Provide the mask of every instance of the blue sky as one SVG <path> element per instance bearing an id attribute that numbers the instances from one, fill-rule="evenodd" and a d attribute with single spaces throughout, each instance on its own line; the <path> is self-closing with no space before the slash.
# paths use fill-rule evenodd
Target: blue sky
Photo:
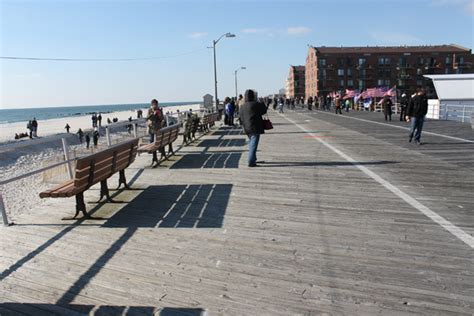
<path id="1" fill-rule="evenodd" d="M 224 32 L 234 32 L 238 37 L 219 41 L 217 50 L 219 97 L 235 95 L 233 70 L 243 66 L 248 68 L 239 72 L 239 90 L 254 88 L 262 95 L 273 93 L 283 87 L 289 65 L 304 64 L 308 43 L 315 46 L 386 45 L 405 45 L 457 43 L 469 48 L 473 48 L 474 0 L 396 0 L 247 1 L 85 1 L 20 1 L 0 0 L 1 56 L 60 58 L 125 58 L 170 56 L 189 53 L 181 56 L 144 61 L 122 62 L 69 62 L 0 60 L 0 108 L 150 102 L 153 97 L 163 102 L 200 100 L 205 93 L 214 94 L 212 50 L 205 48 Z"/>

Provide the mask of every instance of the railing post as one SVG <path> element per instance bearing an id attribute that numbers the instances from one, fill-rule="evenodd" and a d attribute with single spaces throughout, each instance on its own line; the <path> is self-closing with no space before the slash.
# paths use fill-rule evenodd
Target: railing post
<path id="1" fill-rule="evenodd" d="M 466 122 L 465 121 L 465 105 L 463 105 L 463 110 L 462 119 L 462 123 Z"/>
<path id="2" fill-rule="evenodd" d="M 167 114 L 165 115 L 166 121 L 166 126 L 169 126 L 169 115 Z"/>
<path id="3" fill-rule="evenodd" d="M 73 174 L 72 167 L 69 156 L 68 146 L 66 138 L 63 137 L 62 140 L 63 149 L 64 153 L 64 158 L 66 162 L 67 160 L 67 169 L 70 179 L 73 179 Z"/>
<path id="4" fill-rule="evenodd" d="M 138 137 L 137 128 L 137 123 L 133 123 L 133 134 L 136 139 Z"/>
<path id="5" fill-rule="evenodd" d="M 11 225 L 9 224 L 6 212 L 5 205 L 3 201 L 3 198 L 1 192 L 0 194 L 0 213 L 1 211 L 4 226 L 7 226 Z"/>
<path id="6" fill-rule="evenodd" d="M 109 130 L 109 126 L 108 125 L 105 127 L 106 131 L 106 136 L 107 146 L 109 147 L 111 146 L 111 142 Z"/>

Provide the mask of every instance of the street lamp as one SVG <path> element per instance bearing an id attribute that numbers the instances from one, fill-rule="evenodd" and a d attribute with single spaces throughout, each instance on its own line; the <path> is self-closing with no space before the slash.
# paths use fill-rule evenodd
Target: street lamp
<path id="1" fill-rule="evenodd" d="M 217 78 L 216 59 L 216 45 L 223 37 L 230 38 L 236 37 L 236 35 L 229 32 L 220 36 L 217 40 L 213 40 L 213 44 L 214 62 L 214 69 L 215 89 L 215 93 L 216 107 L 216 111 L 218 111 L 218 101 L 217 82 Z"/>
<path id="2" fill-rule="evenodd" d="M 245 67 L 241 67 L 239 68 L 234 71 L 235 83 L 235 89 L 236 103 L 237 101 L 238 95 L 237 80 L 237 72 L 240 70 L 244 70 L 247 68 Z"/>

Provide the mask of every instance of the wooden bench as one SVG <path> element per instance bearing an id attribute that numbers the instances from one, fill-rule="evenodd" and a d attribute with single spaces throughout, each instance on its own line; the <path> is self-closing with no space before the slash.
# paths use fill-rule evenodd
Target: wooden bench
<path id="1" fill-rule="evenodd" d="M 178 138 L 179 130 L 179 125 L 174 125 L 161 129 L 155 132 L 155 141 L 152 143 L 142 145 L 138 148 L 138 152 L 147 152 L 153 154 L 152 163 L 152 167 L 156 163 L 158 164 L 159 160 L 157 156 L 157 151 L 160 151 L 161 155 L 160 160 L 163 158 L 167 159 L 169 155 L 174 154 L 172 143 Z M 166 155 L 165 150 L 166 145 L 168 148 L 168 156 Z"/>
<path id="2" fill-rule="evenodd" d="M 105 150 L 77 159 L 74 179 L 68 181 L 49 190 L 39 193 L 40 198 L 51 198 L 76 197 L 76 212 L 74 217 L 64 219 L 75 219 L 81 211 L 86 219 L 91 217 L 86 210 L 83 193 L 92 186 L 100 182 L 101 187 L 100 192 L 100 198 L 97 202 L 98 204 L 105 196 L 108 202 L 113 202 L 109 194 L 107 179 L 119 171 L 119 185 L 117 189 L 124 183 L 125 188 L 129 188 L 127 184 L 124 171 L 135 159 L 137 152 L 139 138 L 135 139 L 113 146 Z"/>
<path id="3" fill-rule="evenodd" d="M 201 131 L 206 132 L 207 132 L 211 129 L 210 128 L 214 126 L 216 121 L 217 121 L 219 116 L 218 113 L 213 113 L 209 114 L 205 114 L 202 119 L 200 125 Z"/>

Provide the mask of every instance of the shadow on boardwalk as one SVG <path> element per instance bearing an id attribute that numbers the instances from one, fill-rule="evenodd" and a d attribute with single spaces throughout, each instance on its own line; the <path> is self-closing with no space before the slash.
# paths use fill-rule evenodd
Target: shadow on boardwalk
<path id="1" fill-rule="evenodd" d="M 211 168 L 238 168 L 240 159 L 242 154 L 237 152 L 227 152 L 223 153 L 218 152 L 214 153 L 187 154 L 169 168 L 171 169 L 188 169 Z"/>
<path id="2" fill-rule="evenodd" d="M 330 161 L 326 162 L 266 162 L 259 165 L 262 167 L 305 167 L 309 166 L 311 167 L 326 166 L 330 167 L 345 166 L 372 165 L 376 165 L 395 164 L 400 162 L 392 161 L 375 161 L 369 162 L 353 162 L 355 163 L 344 161 Z"/>
<path id="3" fill-rule="evenodd" d="M 115 227 L 128 228 L 134 227 L 136 228 L 143 227 L 190 228 L 194 227 L 201 228 L 217 228 L 222 226 L 224 216 L 232 188 L 232 184 L 196 184 L 192 185 L 175 185 L 151 186 L 146 189 L 137 196 L 123 208 L 109 219 L 102 227 L 117 228 Z"/>
<path id="4" fill-rule="evenodd" d="M 124 306 L 104 305 L 98 306 L 94 305 L 74 304 L 66 304 L 61 306 L 56 304 L 30 303 L 19 303 L 9 302 L 0 304 L 0 315 L 16 315 L 20 314 L 39 315 L 66 315 L 72 313 L 77 313 L 87 315 L 139 315 L 182 316 L 195 316 L 204 315 L 204 309 L 200 308 L 183 308 L 165 307 L 160 309 L 152 306 Z"/>

